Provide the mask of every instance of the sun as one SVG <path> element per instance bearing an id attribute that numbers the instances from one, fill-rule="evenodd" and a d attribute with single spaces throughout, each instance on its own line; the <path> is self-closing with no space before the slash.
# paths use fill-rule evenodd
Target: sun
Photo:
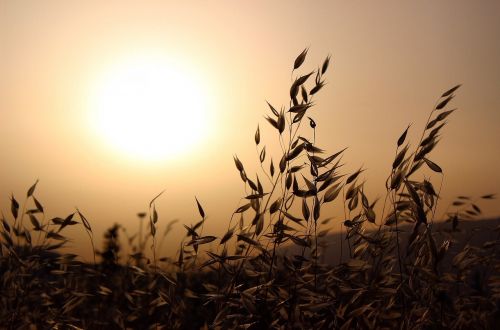
<path id="1" fill-rule="evenodd" d="M 190 151 L 203 140 L 208 128 L 208 105 L 207 96 L 199 77 L 192 71 L 165 57 L 157 56 L 137 56 L 116 62 L 105 70 L 96 81 L 91 96 L 91 121 L 94 131 L 105 144 L 114 150 L 137 160 L 155 161 L 169 159 Z"/>

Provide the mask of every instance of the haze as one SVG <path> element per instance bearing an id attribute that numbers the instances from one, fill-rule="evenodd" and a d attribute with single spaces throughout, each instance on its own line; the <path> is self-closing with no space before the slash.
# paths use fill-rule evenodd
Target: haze
<path id="1" fill-rule="evenodd" d="M 161 228 L 173 219 L 180 218 L 166 247 L 173 253 L 184 230 L 181 225 L 199 221 L 195 195 L 200 200 L 208 216 L 206 231 L 221 235 L 245 191 L 232 159 L 236 153 L 253 176 L 258 162 L 253 136 L 258 123 L 261 127 L 263 142 L 276 143 L 275 139 L 264 118 L 268 111 L 266 100 L 278 108 L 287 104 L 293 60 L 305 47 L 310 48 L 303 72 L 315 69 L 329 53 L 333 60 L 326 78 L 328 83 L 315 100 L 314 118 L 318 123 L 316 139 L 320 147 L 333 152 L 349 146 L 344 159 L 346 172 L 364 166 L 367 192 L 373 198 L 385 194 L 384 182 L 390 170 L 397 139 L 408 124 L 412 123 L 409 139 L 417 140 L 429 112 L 441 93 L 459 83 L 463 84 L 452 104 L 459 109 L 452 115 L 432 158 L 445 172 L 439 215 L 456 195 L 476 196 L 498 192 L 500 151 L 500 42 L 500 4 L 496 1 L 422 1 L 404 4 L 398 1 L 369 2 L 303 1 L 132 2 L 7 1 L 0 2 L 0 147 L 2 158 L 0 169 L 0 208 L 7 216 L 11 192 L 22 202 L 28 187 L 38 179 L 37 198 L 44 204 L 48 217 L 65 216 L 78 207 L 92 223 L 99 248 L 101 234 L 116 221 L 134 233 L 138 224 L 136 213 L 147 210 L 149 201 L 161 191 L 166 190 L 157 202 Z M 154 161 L 139 157 L 128 157 L 111 149 L 93 130 L 88 120 L 90 95 L 100 76 L 121 59 L 138 55 L 163 57 L 190 71 L 207 95 L 205 128 L 197 141 L 176 156 Z M 83 234 L 75 230 L 73 246 L 88 254 L 91 249 Z M 500 205 L 494 201 L 481 204 L 485 217 L 499 216 Z M 188 117 L 176 124 L 188 131 L 193 128 Z"/>

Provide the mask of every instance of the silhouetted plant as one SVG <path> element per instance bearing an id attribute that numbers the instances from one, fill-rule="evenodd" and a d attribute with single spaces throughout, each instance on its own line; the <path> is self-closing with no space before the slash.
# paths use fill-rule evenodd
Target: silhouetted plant
<path id="1" fill-rule="evenodd" d="M 119 240 L 120 226 L 116 224 L 106 232 L 100 266 L 96 264 L 92 230 L 89 222 L 80 211 L 63 218 L 46 219 L 43 206 L 34 196 L 37 181 L 28 191 L 22 207 L 11 195 L 10 218 L 2 216 L 0 269 L 1 273 L 0 324 L 7 328 L 163 328 L 185 329 L 214 328 L 282 329 L 417 328 L 493 328 L 500 315 L 500 264 L 499 259 L 500 227 L 495 228 L 497 235 L 479 246 L 472 244 L 473 232 L 462 238 L 461 227 L 482 214 L 478 200 L 494 199 L 492 194 L 479 197 L 459 196 L 440 218 L 436 216 L 442 182 L 437 190 L 431 179 L 418 179 L 415 174 L 427 168 L 442 177 L 444 170 L 429 157 L 438 143 L 447 118 L 456 110 L 447 108 L 460 84 L 442 94 L 431 111 L 419 141 L 413 149 L 407 139 L 409 125 L 398 138 L 386 185 L 386 195 L 380 208 L 365 192 L 364 168 L 360 168 L 353 173 L 342 173 L 344 149 L 329 154 L 316 143 L 316 129 L 323 129 L 309 110 L 316 106 L 314 99 L 326 84 L 325 75 L 332 63 L 329 55 L 316 70 L 294 76 L 302 67 L 309 52 L 307 48 L 294 60 L 289 104 L 277 109 L 268 102 L 269 114 L 265 119 L 274 131 L 280 149 L 273 155 L 266 146 L 260 125 L 254 134 L 259 170 L 254 174 L 247 172 L 242 161 L 234 155 L 234 163 L 247 192 L 231 216 L 227 230 L 221 238 L 203 233 L 206 215 L 202 204 L 196 199 L 199 218 L 194 224 L 184 226 L 187 232 L 174 259 L 156 256 L 176 219 L 167 224 L 158 245 L 157 233 L 160 222 L 155 205 L 156 196 L 149 204 L 149 213 L 139 213 L 139 233 L 127 237 L 128 251 Z M 84 263 L 71 254 L 54 253 L 69 241 L 63 234 L 65 227 L 82 224 L 89 237 L 94 255 L 94 264 Z M 325 215 L 329 206 L 336 203 L 342 211 L 338 260 L 325 259 L 331 226 L 335 221 Z M 143 232 L 143 222 L 149 218 L 149 231 Z"/>
<path id="2" fill-rule="evenodd" d="M 120 259 L 119 255 L 121 248 L 119 240 L 119 231 L 120 227 L 117 223 L 107 230 L 104 236 L 104 247 L 103 252 L 99 253 L 102 259 L 102 265 L 106 268 L 112 268 L 116 267 Z"/>

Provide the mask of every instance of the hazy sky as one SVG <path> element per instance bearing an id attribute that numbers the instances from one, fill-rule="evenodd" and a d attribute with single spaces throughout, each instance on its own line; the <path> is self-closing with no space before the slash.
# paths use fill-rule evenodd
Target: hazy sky
<path id="1" fill-rule="evenodd" d="M 194 195 L 201 201 L 209 217 L 206 231 L 222 234 L 232 212 L 245 192 L 232 158 L 236 153 L 250 170 L 259 162 L 252 137 L 258 123 L 262 128 L 263 142 L 276 140 L 263 117 L 269 112 L 265 99 L 277 107 L 287 105 L 293 60 L 306 47 L 310 48 L 303 72 L 317 68 L 328 54 L 332 55 L 332 65 L 326 76 L 328 84 L 317 97 L 311 113 L 317 123 L 317 143 L 331 152 L 348 147 L 345 156 L 347 172 L 364 165 L 367 191 L 372 198 L 384 194 L 384 180 L 390 172 L 396 140 L 408 124 L 412 123 L 409 138 L 417 141 L 429 112 L 440 94 L 457 83 L 463 84 L 452 104 L 460 109 L 451 116 L 440 143 L 431 158 L 444 169 L 442 210 L 458 193 L 474 196 L 499 191 L 500 112 L 500 1 L 488 1 L 282 1 L 0 1 L 0 208 L 8 215 L 10 193 L 22 200 L 28 187 L 38 178 L 37 196 L 44 205 L 49 217 L 66 216 L 77 206 L 90 220 L 98 237 L 114 222 L 122 223 L 133 232 L 137 225 L 136 213 L 147 210 L 150 199 L 165 188 L 165 193 L 157 202 L 161 225 L 176 217 L 186 224 L 197 222 L 198 218 Z M 182 74 L 172 77 L 173 95 L 168 95 L 179 107 L 203 96 L 202 114 L 181 109 L 188 116 L 176 118 L 171 130 L 198 139 L 183 152 L 159 161 L 128 155 L 114 147 L 94 129 L 96 90 L 115 72 L 135 58 L 166 63 Z M 160 127 L 161 120 L 139 123 L 129 136 L 149 134 L 140 127 Z M 500 204 L 496 201 L 482 204 L 486 216 L 500 216 Z M 89 250 L 81 231 L 74 232 L 75 244 Z M 178 224 L 170 241 L 176 245 L 183 230 Z M 161 152 L 162 143 L 153 146 Z M 440 177 L 433 176 L 438 186 Z"/>

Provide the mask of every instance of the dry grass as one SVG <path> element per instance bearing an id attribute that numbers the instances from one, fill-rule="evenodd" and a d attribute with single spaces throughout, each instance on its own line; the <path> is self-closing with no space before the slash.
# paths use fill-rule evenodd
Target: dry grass
<path id="1" fill-rule="evenodd" d="M 277 155 L 266 153 L 259 126 L 254 137 L 261 171 L 254 175 L 246 172 L 244 164 L 235 155 L 234 162 L 248 193 L 231 216 L 226 234 L 219 238 L 202 232 L 206 216 L 201 203 L 196 200 L 200 221 L 186 228 L 186 234 L 175 259 L 158 257 L 156 252 L 173 224 L 169 223 L 164 232 L 158 233 L 158 215 L 153 198 L 148 214 L 138 214 L 140 225 L 138 233 L 127 238 L 129 252 L 125 259 L 119 236 L 125 233 L 118 224 L 106 231 L 103 251 L 94 250 L 92 226 L 79 210 L 64 218 L 46 219 L 43 206 L 35 197 L 36 183 L 29 189 L 22 205 L 12 196 L 10 215 L 2 218 L 1 239 L 1 269 L 0 324 L 5 328 L 63 328 L 108 329 L 112 328 L 221 329 L 243 328 L 256 329 L 447 328 L 492 328 L 500 318 L 500 286 L 499 237 L 478 247 L 466 243 L 455 255 L 450 255 L 461 221 L 482 215 L 478 200 L 492 199 L 494 195 L 485 195 L 476 200 L 465 196 L 458 197 L 446 214 L 451 226 L 449 232 L 436 231 L 434 224 L 440 191 L 428 180 L 418 181 L 415 174 L 427 168 L 442 175 L 441 167 L 429 159 L 438 142 L 447 118 L 454 111 L 447 108 L 460 84 L 442 94 L 431 111 L 415 149 L 406 140 L 409 126 L 398 139 L 381 214 L 375 213 L 377 203 L 364 194 L 363 168 L 353 173 L 342 173 L 342 150 L 328 153 L 320 148 L 315 141 L 316 123 L 308 112 L 314 105 L 314 97 L 325 85 L 324 75 L 330 64 L 329 56 L 317 70 L 303 75 L 298 74 L 291 84 L 289 105 L 278 110 L 270 104 L 266 120 L 275 130 L 281 149 Z M 323 215 L 326 205 L 339 203 L 344 211 L 342 239 L 346 244 L 337 263 L 322 263 L 326 233 L 333 223 Z M 66 243 L 64 228 L 81 224 L 90 239 L 97 263 L 89 264 L 79 262 L 77 256 L 56 251 Z M 294 61 L 292 76 L 302 67 L 307 55 L 307 48 Z M 295 246 L 291 255 L 281 254 L 283 246 Z M 403 238 L 400 231 L 411 226 L 411 233 Z M 145 256 L 150 245 L 152 258 Z M 217 248 L 205 249 L 208 243 Z"/>

